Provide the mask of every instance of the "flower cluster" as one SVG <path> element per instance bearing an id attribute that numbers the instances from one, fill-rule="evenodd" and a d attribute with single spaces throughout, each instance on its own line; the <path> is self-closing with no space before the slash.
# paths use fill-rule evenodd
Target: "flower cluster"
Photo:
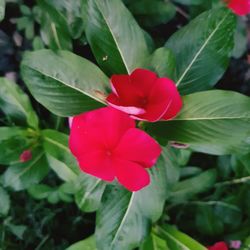
<path id="1" fill-rule="evenodd" d="M 82 171 L 109 182 L 113 181 L 116 177 L 117 181 L 131 191 L 137 191 L 150 184 L 150 178 L 146 169 L 152 167 L 156 162 L 161 153 L 161 148 L 157 142 L 142 130 L 136 128 L 136 124 L 134 119 L 152 122 L 160 120 L 166 120 L 174 118 L 180 110 L 182 106 L 181 98 L 173 81 L 167 78 L 158 78 L 156 74 L 148 70 L 142 69 L 137 69 L 130 75 L 115 75 L 111 77 L 111 82 L 112 92 L 107 98 L 108 107 L 102 108 L 84 113 L 77 116 L 70 120 L 71 128 L 69 144 L 71 151 L 76 158 Z"/>

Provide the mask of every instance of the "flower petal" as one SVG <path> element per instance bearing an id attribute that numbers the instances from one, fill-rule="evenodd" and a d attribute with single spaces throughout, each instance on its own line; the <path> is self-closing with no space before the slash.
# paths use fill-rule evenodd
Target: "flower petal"
<path id="1" fill-rule="evenodd" d="M 157 79 L 157 75 L 153 72 L 146 69 L 143 69 L 140 68 L 136 69 L 131 73 L 130 78 L 132 83 L 135 87 L 143 90 L 143 92 L 149 94 L 154 85 L 155 80 Z"/>
<path id="2" fill-rule="evenodd" d="M 250 0 L 231 0 L 226 2 L 230 2 L 228 4 L 228 8 L 232 9 L 233 12 L 238 15 L 248 15 L 246 14 L 250 13 Z"/>
<path id="3" fill-rule="evenodd" d="M 69 144 L 72 152 L 76 157 L 79 157 L 87 152 L 91 152 L 101 150 L 104 148 L 114 148 L 128 129 L 135 127 L 135 121 L 126 114 L 118 110 L 108 107 L 99 109 L 84 113 L 73 118 L 72 126 L 70 134 Z"/>
<path id="4" fill-rule="evenodd" d="M 136 163 L 124 160 L 116 160 L 115 163 L 115 169 L 117 178 L 119 183 L 124 186 L 129 190 L 133 192 L 141 189 L 146 186 L 150 183 L 150 178 L 148 173 L 143 167 Z"/>
<path id="5" fill-rule="evenodd" d="M 164 116 L 162 115 L 167 115 L 168 110 L 175 101 L 175 98 L 180 98 L 176 87 L 173 81 L 167 78 L 158 78 L 155 82 L 154 86 L 152 90 L 148 99 L 148 104 L 146 108 L 146 113 L 141 115 L 138 115 L 138 118 L 152 122 L 154 122 L 159 120 Z M 175 103 L 174 105 L 172 109 L 171 107 L 171 111 L 174 115 L 177 110 L 179 111 L 179 109 L 175 108 Z"/>
<path id="6" fill-rule="evenodd" d="M 111 93 L 106 99 L 109 105 L 114 108 L 124 112 L 128 114 L 138 115 L 140 114 L 144 114 L 145 112 L 145 110 L 143 108 L 131 106 L 123 106 L 123 105 L 120 98 L 118 98 L 115 94 Z"/>
<path id="7" fill-rule="evenodd" d="M 78 159 L 79 165 L 82 171 L 89 174 L 102 179 L 110 182 L 114 180 L 115 176 L 115 174 L 114 167 L 110 158 L 106 156 L 104 151 L 97 151 L 89 153 L 88 153 L 82 156 Z"/>
<path id="8" fill-rule="evenodd" d="M 137 96 L 141 94 L 143 92 L 131 83 L 130 76 L 128 75 L 113 75 L 111 78 L 111 87 L 113 92 L 120 100 L 124 106 L 127 106 L 132 103 L 136 103 L 137 101 Z"/>
<path id="9" fill-rule="evenodd" d="M 152 167 L 156 162 L 161 153 L 161 148 L 157 142 L 151 137 L 143 131 L 140 130 L 136 128 L 132 128 L 127 131 L 122 138 L 116 149 L 115 153 L 117 157 L 131 161 L 136 162 L 144 166 L 145 167 Z"/>

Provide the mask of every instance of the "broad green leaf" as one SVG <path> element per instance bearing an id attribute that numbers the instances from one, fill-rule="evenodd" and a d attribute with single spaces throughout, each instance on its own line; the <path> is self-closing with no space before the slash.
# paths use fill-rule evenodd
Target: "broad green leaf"
<path id="1" fill-rule="evenodd" d="M 159 236 L 165 239 L 169 247 L 169 249 L 174 250 L 206 250 L 207 248 L 203 246 L 199 243 L 187 235 L 179 231 L 173 226 L 167 225 L 162 226 L 164 227 L 157 227 L 156 230 Z"/>
<path id="2" fill-rule="evenodd" d="M 184 178 L 192 177 L 197 175 L 201 173 L 202 171 L 202 169 L 198 167 L 187 166 L 187 167 L 182 168 L 181 171 L 181 177 Z"/>
<path id="3" fill-rule="evenodd" d="M 79 168 L 75 159 L 71 153 L 68 144 L 68 137 L 66 134 L 53 130 L 47 129 L 42 131 L 43 145 L 50 166 L 56 173 L 59 177 L 65 181 L 70 181 L 75 179 L 80 172 Z"/>
<path id="4" fill-rule="evenodd" d="M 63 162 L 58 160 L 52 156 L 48 154 L 46 154 L 46 155 L 48 162 L 49 165 L 52 170 L 56 173 L 58 177 L 64 181 L 73 181 L 76 177 L 77 179 L 77 174 L 68 166 Z"/>
<path id="5" fill-rule="evenodd" d="M 4 112 L 8 119 L 19 125 L 28 125 L 35 128 L 38 128 L 38 118 L 31 105 L 30 101 L 28 97 L 21 89 L 18 85 L 11 81 L 5 78 L 0 78 L 0 109 Z"/>
<path id="6" fill-rule="evenodd" d="M 204 192 L 213 187 L 216 181 L 216 179 L 217 175 L 215 170 L 211 169 L 204 172 L 196 176 L 179 182 L 174 185 L 172 191 L 171 196 L 171 200 L 176 202 L 180 201 L 181 203 L 184 200 L 188 199 L 193 196 L 202 192 Z"/>
<path id="7" fill-rule="evenodd" d="M 105 93 L 105 89 L 108 85 L 108 78 L 102 73 L 100 69 L 89 61 L 70 52 L 64 51 L 60 51 L 54 52 L 50 50 L 41 50 L 33 52 L 26 52 L 22 61 L 21 68 L 23 79 L 34 97 L 39 102 L 52 112 L 60 116 L 71 116 L 103 106 L 101 96 Z"/>
<path id="8" fill-rule="evenodd" d="M 151 182 L 149 186 L 137 192 L 130 193 L 130 192 L 122 188 L 108 186 L 105 191 L 103 196 L 101 205 L 97 213 L 96 236 L 97 246 L 101 249 L 107 249 L 111 250 L 120 249 L 132 249 L 140 245 L 140 244 L 149 233 L 149 226 L 158 219 L 162 214 L 164 204 L 168 194 L 167 176 L 168 170 L 168 163 L 164 154 L 164 156 L 160 158 L 156 166 L 150 169 Z"/>
<path id="9" fill-rule="evenodd" d="M 0 185 L 0 217 L 2 216 L 6 216 L 8 214 L 10 207 L 10 199 L 8 194 Z"/>
<path id="10" fill-rule="evenodd" d="M 94 236 L 90 236 L 89 238 L 83 240 L 76 243 L 75 243 L 66 249 L 67 250 L 97 250 L 95 242 Z"/>
<path id="11" fill-rule="evenodd" d="M 239 152 L 243 154 L 249 152 L 250 146 L 250 98 L 241 94 L 235 92 L 218 90 L 211 90 L 213 91 L 208 91 L 191 94 L 183 97 L 183 107 L 179 115 L 173 120 L 164 122 L 160 122 L 152 124 L 147 124 L 147 131 L 158 139 L 161 143 L 166 144 L 168 140 L 191 145 L 191 148 L 197 151 L 218 155 L 223 154 L 228 154 L 234 152 Z"/>
<path id="12" fill-rule="evenodd" d="M 131 2 L 128 6 L 129 9 L 137 19 L 142 26 L 150 27 L 158 25 L 163 23 L 167 23 L 169 21 L 175 16 L 176 10 L 173 4 L 168 0 L 167 1 L 161 0 L 157 0 L 153 1 L 149 0 L 138 0 L 136 1 L 131 1 Z"/>
<path id="13" fill-rule="evenodd" d="M 221 77 L 225 71 L 228 65 L 229 57 L 234 45 L 234 32 L 236 24 L 236 19 L 234 14 L 228 9 L 221 8 L 217 9 L 213 9 L 203 13 L 177 32 L 169 39 L 165 45 L 168 48 L 172 50 L 176 57 L 176 83 L 181 93 L 186 94 L 202 90 L 210 89 Z"/>
<path id="14" fill-rule="evenodd" d="M 106 186 L 106 183 L 101 180 L 91 176 L 84 173 L 82 173 L 75 182 L 76 188 L 77 190 L 75 194 L 75 199 L 76 203 L 81 210 L 85 212 L 91 212 L 95 211 L 99 208 L 101 200 L 104 190 Z"/>
<path id="15" fill-rule="evenodd" d="M 140 250 L 170 250 L 167 245 L 167 242 L 153 233 L 151 233 L 150 238 L 149 236 L 140 248 Z"/>
<path id="16" fill-rule="evenodd" d="M 61 12 L 57 11 L 57 9 L 51 3 L 51 1 L 41 0 L 36 1 L 41 9 L 39 21 L 41 26 L 41 37 L 47 46 L 48 45 L 51 49 L 55 50 L 59 49 L 72 50 L 72 41 L 67 23 L 67 18 L 63 16 Z"/>
<path id="17" fill-rule="evenodd" d="M 149 232 L 150 221 L 143 215 L 138 207 L 138 202 L 136 199 L 136 193 L 131 193 L 124 189 L 120 188 L 112 187 L 107 187 L 104 194 L 102 202 L 97 214 L 96 229 L 95 235 L 98 249 L 108 250 L 125 249 L 131 250 L 136 247 L 140 245 L 140 244 Z"/>
<path id="18" fill-rule="evenodd" d="M 5 14 L 5 3 L 6 5 L 5 0 L 0 0 L 0 20 L 1 22 L 4 18 Z"/>
<path id="19" fill-rule="evenodd" d="M 213 209 L 216 216 L 217 214 L 217 217 L 221 219 L 221 220 L 224 224 L 225 225 L 227 230 L 233 230 L 241 226 L 242 222 L 243 214 L 240 208 L 237 206 L 236 205 L 224 202 L 218 201 L 219 202 L 214 202 Z"/>
<path id="20" fill-rule="evenodd" d="M 47 161 L 45 156 L 44 153 L 41 148 L 38 148 L 33 151 L 32 152 L 33 156 L 31 160 L 23 163 L 18 163 L 7 168 L 3 175 L 3 185 L 6 187 L 11 187 L 13 190 L 18 191 L 28 188 L 35 184 L 38 184 L 47 174 L 49 170 Z"/>
<path id="21" fill-rule="evenodd" d="M 26 129 L 21 128 L 17 127 L 0 127 L 0 164 L 6 165 L 13 164 L 20 161 L 19 160 L 20 154 L 25 150 L 27 150 L 30 146 L 30 142 L 27 137 L 28 137 L 28 133 Z"/>
<path id="22" fill-rule="evenodd" d="M 233 53 L 232 51 L 232 56 L 235 58 L 239 58 L 246 52 L 247 48 L 247 29 L 246 24 L 239 16 L 237 19 L 237 26 L 234 38 L 235 43 Z"/>
<path id="23" fill-rule="evenodd" d="M 13 234 L 18 238 L 21 240 L 23 240 L 23 237 L 25 232 L 27 228 L 27 226 L 25 225 L 16 225 L 11 223 L 7 223 L 6 225 L 9 231 Z"/>
<path id="24" fill-rule="evenodd" d="M 174 79 L 175 73 L 176 64 L 176 60 L 173 53 L 168 49 L 164 47 L 163 47 L 154 51 L 154 52 L 151 57 L 150 62 L 150 69 L 151 67 L 153 71 L 157 73 L 159 77 L 168 77 L 172 79 Z"/>
<path id="25" fill-rule="evenodd" d="M 81 10 L 82 7 L 83 9 L 85 4 L 86 6 L 86 0 L 76 0 L 72 1 L 64 0 L 57 1 L 59 0 L 48 0 L 45 2 L 49 3 L 48 2 L 61 14 L 62 18 L 64 18 L 67 23 L 69 32 L 70 32 L 72 38 L 77 39 L 81 37 L 84 30 L 84 26 L 85 24 L 82 19 Z"/>
<path id="26" fill-rule="evenodd" d="M 196 216 L 195 221 L 197 229 L 204 235 L 211 236 L 221 235 L 222 234 L 224 230 L 224 226 L 222 221 L 220 217 L 216 216 L 214 212 L 213 211 L 212 207 L 208 206 L 199 206 L 198 210 L 196 212 Z"/>
<path id="27" fill-rule="evenodd" d="M 53 189 L 50 186 L 42 184 L 38 184 L 38 185 L 31 186 L 28 190 L 28 192 L 33 198 L 38 199 L 43 199 L 47 198 L 50 193 L 51 193 Z"/>
<path id="28" fill-rule="evenodd" d="M 97 60 L 102 69 L 109 75 L 114 74 L 131 73 L 136 68 L 143 66 L 149 54 L 147 43 L 144 33 L 140 28 L 129 11 L 125 7 L 121 0 L 88 0 L 88 12 L 86 32 L 86 37 Z"/>

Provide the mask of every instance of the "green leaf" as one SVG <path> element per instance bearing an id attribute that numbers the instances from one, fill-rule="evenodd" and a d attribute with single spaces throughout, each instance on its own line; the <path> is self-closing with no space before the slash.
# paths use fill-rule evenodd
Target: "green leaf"
<path id="1" fill-rule="evenodd" d="M 97 248 L 105 250 L 132 249 L 140 245 L 142 241 L 147 235 L 149 231 L 150 222 L 141 212 L 137 207 L 138 206 L 136 198 L 136 193 L 131 193 L 124 189 L 119 189 L 115 187 L 107 187 L 103 197 L 103 201 L 97 213 L 96 229 L 95 236 L 96 236 Z"/>
<path id="2" fill-rule="evenodd" d="M 150 62 L 150 69 L 151 67 L 153 71 L 157 73 L 159 77 L 167 77 L 173 79 L 174 79 L 175 70 L 176 66 L 176 60 L 173 53 L 168 49 L 164 47 L 156 49 L 151 57 Z"/>
<path id="3" fill-rule="evenodd" d="M 25 225 L 16 225 L 9 222 L 5 224 L 7 225 L 6 226 L 11 233 L 15 235 L 15 236 L 21 240 L 23 240 L 23 237 L 25 232 L 27 228 L 27 226 Z"/>
<path id="4" fill-rule="evenodd" d="M 0 0 L 0 20 L 1 22 L 4 18 L 5 14 L 5 4 L 6 6 L 5 0 Z"/>
<path id="5" fill-rule="evenodd" d="M 43 142 L 43 146 L 50 166 L 55 172 L 59 177 L 65 181 L 70 181 L 75 179 L 80 172 L 79 168 L 75 159 L 70 151 L 68 144 L 68 137 L 66 134 L 53 130 L 47 129 L 42 131 Z"/>
<path id="6" fill-rule="evenodd" d="M 249 152 L 250 146 L 250 98 L 236 92 L 216 90 L 209 91 L 191 94 L 183 97 L 183 107 L 179 115 L 173 120 L 164 122 L 160 122 L 152 124 L 147 124 L 147 131 L 156 137 L 162 144 L 166 144 L 167 140 L 191 145 L 192 149 L 198 151 L 217 155 L 224 154 L 228 154 L 234 152 L 245 153 Z"/>
<path id="7" fill-rule="evenodd" d="M 113 250 L 120 249 L 132 249 L 140 245 L 140 244 L 148 234 L 150 225 L 157 220 L 162 215 L 164 204 L 168 194 L 167 189 L 167 181 L 168 177 L 167 174 L 168 170 L 167 161 L 165 161 L 166 156 L 162 156 L 155 167 L 149 169 L 151 180 L 151 184 L 147 187 L 137 192 L 130 193 L 130 192 L 122 188 L 108 186 L 105 191 L 103 196 L 101 205 L 97 213 L 96 234 L 97 248 Z"/>
<path id="8" fill-rule="evenodd" d="M 47 175 L 48 171 L 49 170 L 47 161 L 43 151 L 42 152 L 41 148 L 38 148 L 33 151 L 32 152 L 33 155 L 31 160 L 23 163 L 19 163 L 8 167 L 6 171 L 4 172 L 3 177 L 3 185 L 6 187 L 11 187 L 13 190 L 18 191 L 31 187 L 32 185 L 37 184 Z"/>
<path id="9" fill-rule="evenodd" d="M 19 158 L 21 153 L 25 150 L 27 150 L 30 146 L 30 142 L 27 137 L 29 133 L 25 129 L 17 127 L 0 127 L 0 152 L 1 150 L 0 157 L 0 164 L 7 165 L 19 162 Z"/>
<path id="10" fill-rule="evenodd" d="M 0 217 L 2 216 L 6 216 L 8 214 L 10 207 L 10 199 L 8 194 L 0 185 Z"/>
<path id="11" fill-rule="evenodd" d="M 38 128 L 38 118 L 36 114 L 33 109 L 28 96 L 24 93 L 18 85 L 11 81 L 5 78 L 0 78 L 0 108 L 10 120 L 19 125 L 25 125 L 27 124 L 32 127 L 37 128 Z"/>
<path id="12" fill-rule="evenodd" d="M 162 227 L 157 227 L 156 230 L 158 235 L 166 240 L 170 250 L 206 250 L 207 248 L 203 246 L 199 243 L 187 235 L 179 231 L 174 227 L 169 225 L 165 225 Z"/>
<path id="13" fill-rule="evenodd" d="M 238 59 L 239 58 L 246 52 L 247 48 L 247 29 L 246 24 L 239 16 L 237 19 L 237 26 L 234 38 L 235 43 L 233 53 L 232 51 L 232 55 L 233 57 Z"/>
<path id="14" fill-rule="evenodd" d="M 146 38 L 143 31 L 140 28 L 129 11 L 125 7 L 121 0 L 88 0 L 88 14 L 86 32 L 87 39 L 98 62 L 102 69 L 109 75 L 114 74 L 131 73 L 134 69 L 142 66 L 145 62 L 145 60 L 149 54 Z"/>
<path id="15" fill-rule="evenodd" d="M 157 0 L 153 1 L 149 0 L 139 0 L 135 1 L 132 1 L 129 5 L 128 7 L 131 12 L 135 15 L 138 21 L 143 25 L 147 27 L 151 27 L 164 23 L 166 23 L 172 19 L 175 15 L 176 11 L 174 5 L 169 1 Z"/>
<path id="16" fill-rule="evenodd" d="M 55 50 L 59 49 L 72 50 L 72 41 L 70 35 L 69 29 L 67 23 L 67 18 L 63 16 L 61 12 L 57 11 L 57 9 L 50 3 L 51 1 L 42 0 L 38 0 L 38 5 L 41 9 L 41 16 L 39 22 L 40 20 L 41 30 L 42 36 L 41 36 L 44 41 L 50 48 Z"/>
<path id="17" fill-rule="evenodd" d="M 213 187 L 216 181 L 217 174 L 215 169 L 210 169 L 196 176 L 179 182 L 174 185 L 172 191 L 171 196 L 171 200 L 177 202 L 179 201 L 182 202 L 187 199 L 197 194 L 204 192 Z"/>
<path id="18" fill-rule="evenodd" d="M 95 243 L 95 241 L 94 236 L 90 236 L 89 238 L 83 240 L 76 243 L 75 243 L 66 249 L 67 250 L 97 250 Z"/>
<path id="19" fill-rule="evenodd" d="M 140 249 L 141 250 L 170 250 L 167 245 L 167 242 L 153 233 L 152 232 L 149 238 L 148 236 L 148 238 L 143 244 Z"/>
<path id="20" fill-rule="evenodd" d="M 54 52 L 50 50 L 41 50 L 33 52 L 26 52 L 22 61 L 21 68 L 23 79 L 34 97 L 39 102 L 52 112 L 60 116 L 71 116 L 103 106 L 102 102 L 105 102 L 100 97 L 101 93 L 105 93 L 105 89 L 108 85 L 108 79 L 96 66 L 89 61 L 70 52 L 64 51 L 60 51 Z"/>
<path id="21" fill-rule="evenodd" d="M 210 89 L 221 77 L 224 73 L 228 65 L 229 57 L 234 45 L 234 32 L 236 24 L 236 19 L 234 14 L 228 9 L 221 8 L 219 9 L 213 9 L 203 13 L 177 32 L 169 39 L 165 45 L 168 48 L 172 50 L 176 57 L 176 83 L 181 93 L 186 94 L 202 90 Z"/>
<path id="22" fill-rule="evenodd" d="M 46 155 L 48 162 L 48 163 L 51 168 L 58 176 L 58 177 L 64 181 L 73 181 L 76 177 L 77 179 L 77 174 L 68 166 L 65 163 L 58 160 L 52 156 L 51 156 L 48 154 L 46 154 Z"/>
<path id="23" fill-rule="evenodd" d="M 222 222 L 220 217 L 217 217 L 213 211 L 212 207 L 208 206 L 199 206 L 196 216 L 195 222 L 198 230 L 203 234 L 209 236 L 214 236 L 223 234 L 224 228 L 223 222 Z"/>
<path id="24" fill-rule="evenodd" d="M 99 208 L 101 200 L 104 190 L 106 186 L 106 183 L 101 180 L 86 174 L 82 173 L 75 182 L 76 187 L 77 191 L 75 194 L 75 199 L 76 203 L 81 210 L 85 212 L 91 212 L 95 211 Z"/>
<path id="25" fill-rule="evenodd" d="M 42 184 L 38 184 L 38 185 L 31 186 L 28 190 L 28 192 L 33 198 L 38 199 L 43 199 L 47 198 L 50 193 L 51 193 L 53 189 L 47 185 Z"/>

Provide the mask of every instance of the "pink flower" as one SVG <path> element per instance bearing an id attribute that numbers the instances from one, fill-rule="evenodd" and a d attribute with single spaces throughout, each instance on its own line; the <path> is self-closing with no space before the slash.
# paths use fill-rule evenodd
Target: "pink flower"
<path id="1" fill-rule="evenodd" d="M 157 142 L 143 131 L 135 128 L 135 121 L 126 114 L 110 107 L 107 107 L 84 113 L 74 117 L 73 120 L 70 134 L 69 145 L 71 151 L 77 159 L 81 170 L 87 173 L 109 182 L 113 181 L 116 177 L 119 182 L 131 191 L 138 191 L 150 183 L 150 178 L 148 173 L 145 168 L 150 168 L 155 164 L 161 152 L 161 149 Z"/>
<path id="2" fill-rule="evenodd" d="M 113 75 L 111 78 L 112 93 L 106 98 L 109 105 L 115 108 L 131 115 L 132 118 L 154 122 L 160 120 L 160 119 L 167 120 L 174 118 L 178 113 L 182 106 L 182 101 L 177 89 L 173 81 L 167 78 L 158 78 L 155 73 L 145 69 L 136 69 L 129 75 Z"/>
<path id="3" fill-rule="evenodd" d="M 229 8 L 236 14 L 241 16 L 244 15 L 248 15 L 246 14 L 250 13 L 250 0 L 223 0 L 227 3 L 228 7 Z"/>
<path id="4" fill-rule="evenodd" d="M 240 249 L 241 245 L 242 244 L 240 240 L 234 240 L 230 241 L 230 248 L 236 249 Z"/>
<path id="5" fill-rule="evenodd" d="M 26 162 L 32 159 L 32 152 L 30 150 L 27 150 L 23 151 L 21 155 L 19 157 L 19 161 L 22 162 Z"/>
<path id="6" fill-rule="evenodd" d="M 224 242 L 218 242 L 212 246 L 208 247 L 208 250 L 228 250 L 228 247 L 226 243 Z"/>

